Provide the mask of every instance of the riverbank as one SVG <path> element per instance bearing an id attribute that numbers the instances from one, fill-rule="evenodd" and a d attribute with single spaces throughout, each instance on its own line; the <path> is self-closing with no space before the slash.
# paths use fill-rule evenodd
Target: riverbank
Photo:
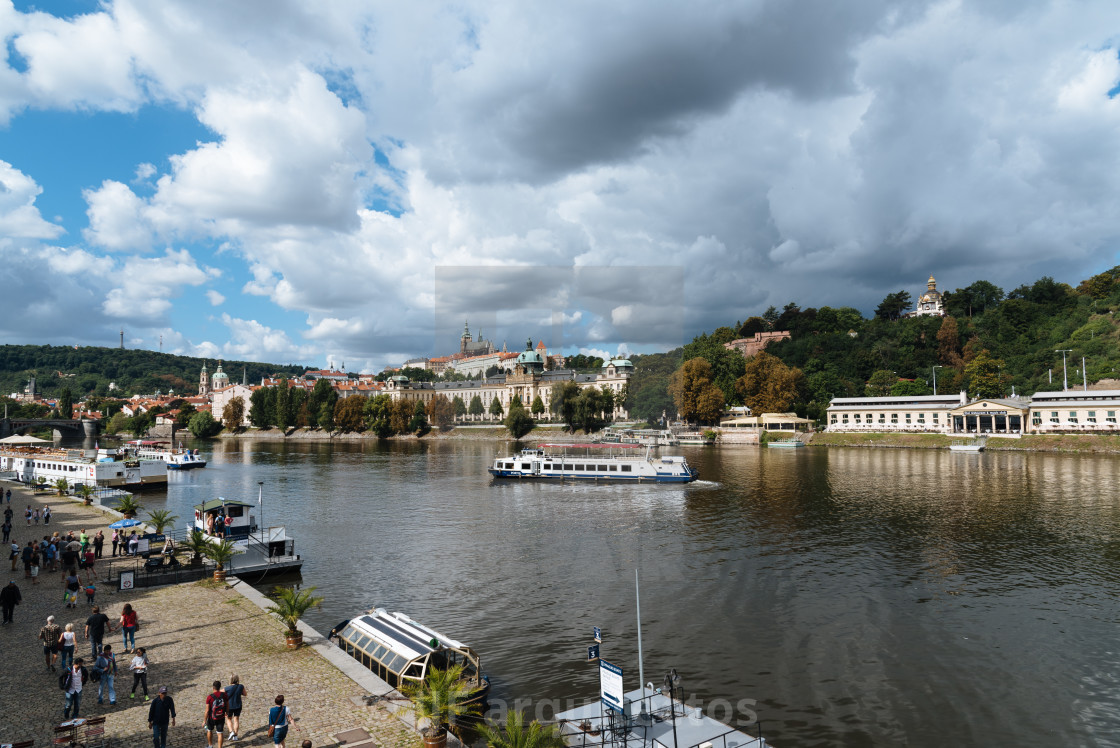
<path id="1" fill-rule="evenodd" d="M 985 451 L 1013 451 L 1092 454 L 1120 454 L 1120 435 L 1106 434 L 1070 434 L 1066 435 L 1027 435 L 1020 438 L 991 437 L 986 440 Z M 963 439 L 961 435 L 869 433 L 864 434 L 844 433 L 815 433 L 805 440 L 809 446 L 828 447 L 946 449 L 953 443 Z"/>
<path id="2" fill-rule="evenodd" d="M 416 748 L 420 737 L 381 705 L 367 706 L 363 698 L 371 694 L 308 646 L 298 650 L 285 650 L 282 624 L 232 587 L 208 581 L 121 592 L 99 579 L 95 601 L 115 624 L 124 603 L 130 603 L 138 612 L 141 627 L 135 643 L 146 648 L 151 662 L 147 684 L 153 700 L 160 686 L 166 685 L 177 706 L 177 726 L 170 729 L 169 744 L 204 744 L 201 726 L 205 700 L 214 679 L 226 684 L 236 672 L 247 691 L 239 745 L 263 746 L 272 744 L 267 735 L 267 709 L 281 692 L 297 720 L 287 744 L 296 744 L 309 737 L 316 746 L 339 745 L 336 734 L 353 729 L 365 730 L 381 748 Z M 90 644 L 82 637 L 85 621 L 92 611 L 84 602 L 76 609 L 66 609 L 61 600 L 62 573 L 42 573 L 36 586 L 20 570 L 11 573 L 22 593 L 22 602 L 15 610 L 14 623 L 0 627 L 7 676 L 0 680 L 0 742 L 34 739 L 37 745 L 51 745 L 54 727 L 61 721 L 64 698 L 57 685 L 57 674 L 47 670 L 37 635 L 49 614 L 62 626 L 72 622 L 79 641 L 75 652 L 90 664 Z M 13 491 L 11 505 L 16 515 L 11 539 L 21 544 L 55 531 L 104 530 L 113 518 L 94 508 L 30 492 L 13 484 L 2 484 Z M 86 683 L 81 704 L 82 717 L 106 716 L 106 733 L 119 746 L 151 745 L 143 689 L 130 699 L 132 680 L 127 667 L 130 656 L 121 654 L 117 663 L 122 672 L 116 677 L 117 705 L 97 704 L 96 683 Z M 51 525 L 26 525 L 22 514 L 27 505 L 40 508 L 49 502 L 53 513 Z M 122 647 L 118 634 L 104 638 L 118 652 Z"/>

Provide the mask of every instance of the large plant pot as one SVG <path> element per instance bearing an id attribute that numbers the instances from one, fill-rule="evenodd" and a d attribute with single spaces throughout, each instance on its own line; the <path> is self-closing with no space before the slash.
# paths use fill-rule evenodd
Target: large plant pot
<path id="1" fill-rule="evenodd" d="M 447 744 L 447 731 L 443 729 L 436 730 L 428 729 L 423 732 L 423 742 L 424 748 L 446 748 Z"/>
<path id="2" fill-rule="evenodd" d="M 213 578 L 215 582 L 225 582 L 227 575 L 227 571 L 223 568 L 217 568 L 213 574 Z"/>
<path id="3" fill-rule="evenodd" d="M 286 632 L 285 640 L 287 649 L 296 649 L 302 646 L 303 640 L 303 636 L 302 632 L 298 630 L 294 632 L 290 631 Z"/>

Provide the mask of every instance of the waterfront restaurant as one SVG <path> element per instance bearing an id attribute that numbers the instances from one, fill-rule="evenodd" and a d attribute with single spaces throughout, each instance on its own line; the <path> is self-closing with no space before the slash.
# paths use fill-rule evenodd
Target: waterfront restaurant
<path id="1" fill-rule="evenodd" d="M 925 396 L 901 396 L 834 398 L 829 405 L 827 432 L 892 432 L 949 433 L 952 428 L 951 412 L 967 403 L 967 395 L 962 392 L 957 395 Z"/>
<path id="2" fill-rule="evenodd" d="M 1037 434 L 1083 432 L 1117 432 L 1117 415 L 1120 411 L 1120 390 L 1077 390 L 1079 391 L 1037 392 L 1032 397 L 1030 407 L 1030 422 L 1026 432 Z"/>
<path id="3" fill-rule="evenodd" d="M 1030 408 L 1029 400 L 1015 398 L 980 399 L 963 405 L 950 411 L 952 422 L 951 433 L 1017 436 L 1022 434 Z"/>

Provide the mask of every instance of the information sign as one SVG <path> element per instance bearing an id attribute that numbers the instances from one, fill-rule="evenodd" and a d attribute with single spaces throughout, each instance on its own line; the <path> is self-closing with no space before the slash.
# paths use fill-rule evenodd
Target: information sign
<path id="1" fill-rule="evenodd" d="M 122 571 L 119 578 L 120 590 L 132 590 L 134 587 L 134 571 Z"/>
<path id="2" fill-rule="evenodd" d="M 593 627 L 593 635 L 594 641 L 602 643 L 602 639 L 601 628 L 596 626 L 597 627 Z"/>
<path id="3" fill-rule="evenodd" d="M 619 713 L 624 711 L 623 669 L 604 660 L 600 660 L 600 673 L 601 701 L 604 706 Z"/>
<path id="4" fill-rule="evenodd" d="M 589 662 L 599 660 L 600 649 L 598 644 L 588 646 L 588 655 L 587 659 Z"/>

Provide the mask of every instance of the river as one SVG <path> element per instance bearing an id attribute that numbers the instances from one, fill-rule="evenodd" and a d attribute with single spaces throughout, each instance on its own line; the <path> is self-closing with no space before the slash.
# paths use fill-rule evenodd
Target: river
<path id="1" fill-rule="evenodd" d="M 478 649 L 500 700 L 529 699 L 543 714 L 598 695 L 598 670 L 584 661 L 594 625 L 603 628 L 602 656 L 624 668 L 627 689 L 639 687 L 634 572 L 640 576 L 645 679 L 659 684 L 668 669 L 676 667 L 695 703 L 732 725 L 757 719 L 776 746 L 1120 745 L 1120 654 L 1115 643 L 1120 575 L 1120 458 L 1021 453 L 968 455 L 929 450 L 681 448 L 702 478 L 691 485 L 587 485 L 492 482 L 484 468 L 507 444 L 467 441 L 321 444 L 229 440 L 202 446 L 211 464 L 206 469 L 171 475 L 168 491 L 143 496 L 147 509 L 169 507 L 185 521 L 195 503 L 217 496 L 255 501 L 262 480 L 265 523 L 287 525 L 304 557 L 303 584 L 316 586 L 327 602 L 307 620 L 321 630 L 375 605 L 406 613 Z"/>

